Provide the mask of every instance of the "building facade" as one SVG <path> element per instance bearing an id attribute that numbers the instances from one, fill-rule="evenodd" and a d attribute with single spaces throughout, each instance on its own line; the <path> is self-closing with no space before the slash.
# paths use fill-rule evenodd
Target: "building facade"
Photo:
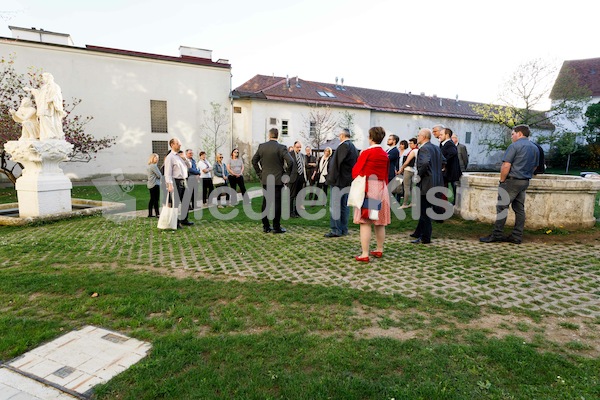
<path id="1" fill-rule="evenodd" d="M 498 135 L 499 126 L 485 121 L 473 110 L 477 103 L 422 94 L 399 93 L 347 86 L 337 83 L 330 84 L 299 79 L 257 75 L 233 91 L 233 132 L 234 142 L 250 158 L 258 144 L 265 141 L 268 130 L 274 126 L 281 132 L 280 141 L 289 146 L 299 139 L 303 144 L 322 148 L 322 141 L 335 137 L 341 127 L 347 126 L 350 119 L 353 142 L 360 150 L 368 147 L 368 129 L 373 126 L 382 126 L 388 134 L 394 134 L 405 140 L 415 137 L 420 129 L 440 124 L 450 128 L 458 135 L 460 143 L 465 144 L 469 152 L 469 170 L 498 168 L 503 152 L 489 152 L 480 140 L 488 135 Z M 314 127 L 329 112 L 333 127 L 324 134 L 316 132 Z"/>
<path id="2" fill-rule="evenodd" d="M 0 38 L 0 55 L 6 58 L 14 54 L 16 71 L 24 73 L 31 67 L 53 74 L 56 83 L 61 87 L 64 100 L 70 104 L 74 98 L 82 100 L 73 114 L 94 117 L 86 126 L 85 131 L 97 138 L 114 137 L 116 141 L 113 146 L 100 152 L 89 163 L 65 162 L 60 165 L 71 180 L 87 180 L 120 172 L 131 179 L 145 179 L 147 162 L 150 154 L 156 152 L 163 159 L 168 150 L 168 140 L 172 137 L 180 138 L 184 148 L 192 148 L 195 154 L 204 147 L 207 134 L 202 128 L 215 103 L 222 105 L 228 116 L 223 134 L 230 135 L 231 107 L 230 97 L 231 85 L 231 66 L 228 60 L 212 61 L 212 51 L 181 46 L 179 57 L 152 54 L 88 45 L 76 48 L 69 35 L 33 29 L 11 27 L 13 38 Z M 226 153 L 231 149 L 231 140 L 225 140 L 219 151 Z"/>

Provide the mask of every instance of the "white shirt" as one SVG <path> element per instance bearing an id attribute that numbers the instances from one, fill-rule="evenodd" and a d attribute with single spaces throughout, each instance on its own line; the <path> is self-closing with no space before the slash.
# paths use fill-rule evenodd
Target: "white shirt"
<path id="1" fill-rule="evenodd" d="M 165 182 L 168 184 L 172 184 L 174 179 L 187 179 L 188 175 L 188 166 L 184 160 L 175 152 L 171 151 L 165 160 L 165 167 L 164 172 Z"/>
<path id="2" fill-rule="evenodd" d="M 197 165 L 198 163 L 198 168 L 200 171 L 200 178 L 211 178 L 212 176 L 210 171 L 206 172 L 203 172 L 204 169 L 210 169 L 211 165 L 208 160 L 198 160 Z"/>

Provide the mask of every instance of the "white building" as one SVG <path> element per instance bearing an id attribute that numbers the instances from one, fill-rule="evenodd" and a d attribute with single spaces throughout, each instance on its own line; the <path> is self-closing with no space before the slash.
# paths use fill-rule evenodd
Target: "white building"
<path id="1" fill-rule="evenodd" d="M 172 137 L 179 137 L 185 148 L 192 148 L 196 156 L 201 147 L 203 133 L 201 127 L 206 112 L 210 112 L 211 102 L 227 106 L 230 123 L 231 107 L 229 95 L 231 90 L 231 67 L 228 60 L 212 61 L 212 51 L 180 46 L 180 56 L 176 57 L 94 46 L 76 47 L 68 34 L 55 33 L 42 30 L 10 27 L 14 38 L 0 38 L 0 53 L 5 59 L 14 53 L 16 70 L 24 74 L 30 66 L 53 74 L 55 81 L 61 88 L 65 101 L 71 103 L 73 98 L 82 99 L 81 103 L 74 111 L 75 115 L 92 116 L 93 120 L 86 126 L 86 132 L 98 137 L 116 137 L 116 144 L 110 148 L 97 153 L 96 158 L 87 163 L 63 163 L 62 168 L 72 180 L 82 180 L 120 172 L 129 178 L 145 179 L 147 162 L 150 154 L 154 152 L 160 155 L 162 160 L 168 149 L 168 140 Z M 225 153 L 229 152 L 231 139 L 220 150 Z"/>
<path id="2" fill-rule="evenodd" d="M 476 103 L 455 99 L 440 98 L 434 95 L 389 92 L 348 86 L 336 83 L 323 83 L 294 78 L 290 79 L 281 77 L 257 75 L 232 92 L 234 110 L 233 117 L 233 129 L 234 143 L 240 147 L 246 155 L 251 155 L 258 145 L 266 140 L 267 131 L 272 127 L 279 128 L 281 143 L 290 146 L 297 140 L 309 145 L 310 133 L 315 121 L 310 120 L 310 111 L 315 105 L 329 108 L 333 119 L 339 123 L 328 134 L 330 139 L 335 137 L 344 122 L 344 115 L 351 115 L 353 122 L 352 132 L 355 145 L 360 149 L 368 148 L 368 129 L 374 126 L 382 126 L 388 134 L 397 134 L 403 141 L 417 136 L 419 129 L 441 124 L 451 129 L 458 135 L 460 143 L 466 144 L 469 154 L 469 169 L 498 167 L 503 152 L 488 154 L 487 148 L 479 143 L 479 139 L 488 134 L 497 134 L 498 126 L 484 121 L 472 108 Z"/>
<path id="3" fill-rule="evenodd" d="M 590 94 L 589 101 L 583 106 L 582 115 L 572 116 L 561 116 L 560 119 L 553 121 L 561 130 L 568 132 L 581 132 L 586 122 L 584 115 L 586 110 L 589 105 L 600 103 L 600 58 L 591 58 L 593 59 L 571 60 L 564 61 L 551 92 L 550 97 L 554 106 L 562 101 L 561 94 L 561 87 L 564 82 L 570 82 L 575 81 L 582 86 L 590 90 Z"/>

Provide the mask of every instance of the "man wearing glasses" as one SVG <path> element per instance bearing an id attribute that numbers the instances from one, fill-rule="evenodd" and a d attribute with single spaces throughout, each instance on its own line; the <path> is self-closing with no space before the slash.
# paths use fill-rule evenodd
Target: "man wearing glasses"
<path id="1" fill-rule="evenodd" d="M 505 242 L 521 244 L 525 221 L 525 208 L 524 208 L 526 193 L 531 178 L 538 165 L 539 152 L 536 146 L 529 141 L 530 129 L 527 125 L 519 125 L 514 127 L 511 133 L 512 144 L 507 149 L 504 155 L 500 173 L 498 193 L 497 213 L 496 220 L 492 234 L 481 238 L 480 241 L 485 243 L 496 242 Z M 509 204 L 515 213 L 515 226 L 510 236 L 503 236 L 503 229 L 507 218 Z"/>

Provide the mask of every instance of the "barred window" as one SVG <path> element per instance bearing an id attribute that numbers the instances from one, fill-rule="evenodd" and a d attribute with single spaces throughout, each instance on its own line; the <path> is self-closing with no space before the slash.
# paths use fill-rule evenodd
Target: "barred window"
<path id="1" fill-rule="evenodd" d="M 152 153 L 155 153 L 159 155 L 159 164 L 163 165 L 162 164 L 167 154 L 169 153 L 170 149 L 168 143 L 168 141 L 152 141 Z"/>
<path id="2" fill-rule="evenodd" d="M 234 113 L 242 113 L 242 107 L 234 106 L 233 109 L 234 109 Z"/>
<path id="3" fill-rule="evenodd" d="M 281 134 L 285 136 L 287 136 L 289 132 L 289 121 L 287 120 L 282 120 L 281 129 Z"/>
<path id="4" fill-rule="evenodd" d="M 465 144 L 470 144 L 471 142 L 471 132 L 466 132 L 465 137 Z"/>
<path id="5" fill-rule="evenodd" d="M 167 101 L 150 100 L 151 112 L 151 133 L 167 133 Z"/>

